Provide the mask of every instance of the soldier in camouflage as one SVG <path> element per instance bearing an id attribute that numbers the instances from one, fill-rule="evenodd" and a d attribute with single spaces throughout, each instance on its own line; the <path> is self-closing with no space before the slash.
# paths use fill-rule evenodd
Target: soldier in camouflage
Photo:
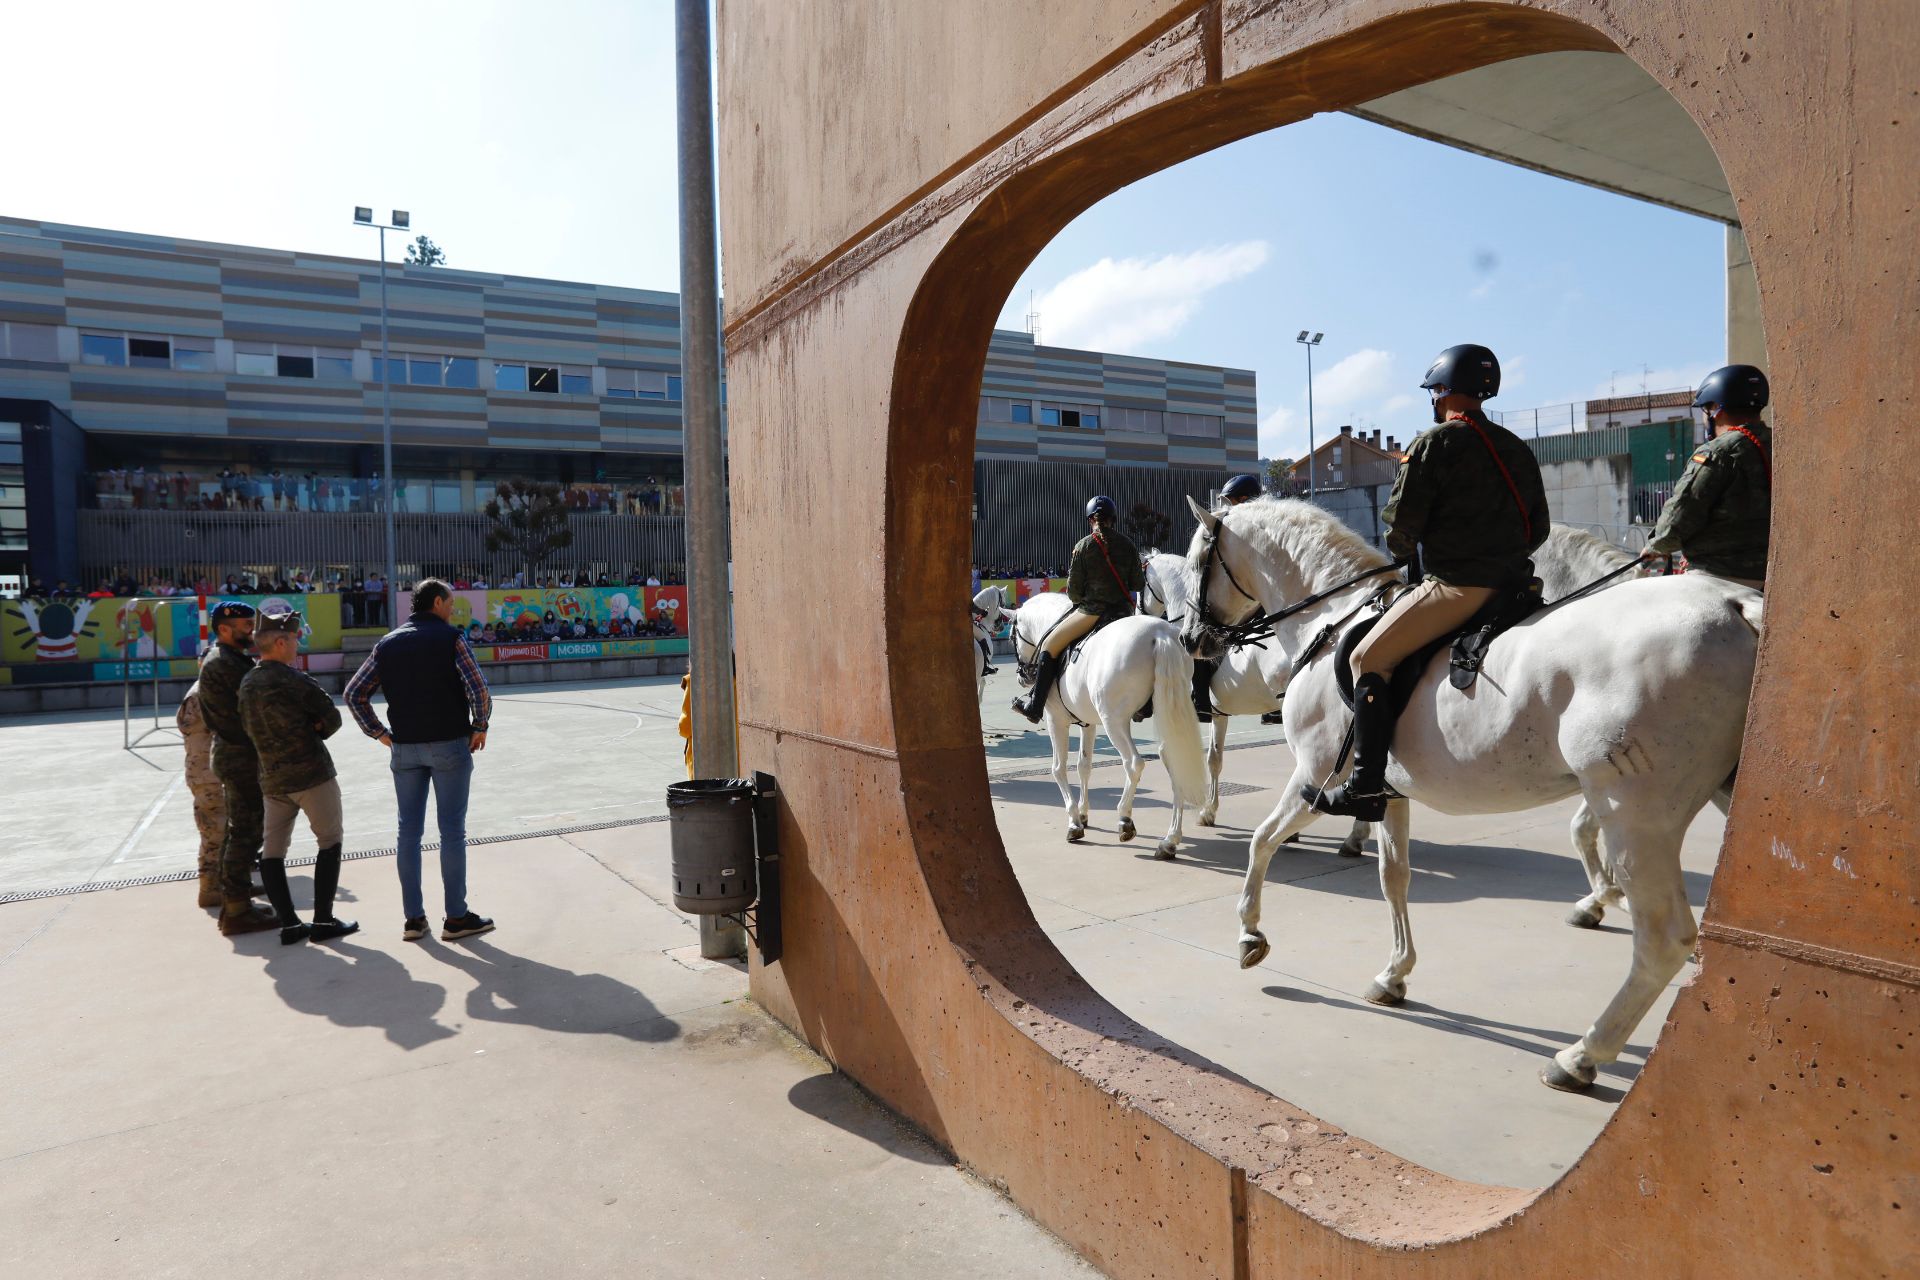
<path id="1" fill-rule="evenodd" d="M 256 610 L 242 601 L 222 600 L 209 613 L 217 643 L 203 664 L 198 682 L 200 713 L 214 735 L 212 761 L 224 793 L 227 823 L 221 863 L 221 908 L 218 922 L 221 933 L 228 936 L 278 927 L 276 914 L 251 902 L 251 869 L 260 851 L 263 806 L 258 777 L 258 760 L 239 713 L 238 695 L 241 682 L 255 665 L 249 651 L 252 645 Z"/>
<path id="2" fill-rule="evenodd" d="M 1704 573 L 1762 591 L 1769 547 L 1771 488 L 1771 433 L 1759 416 L 1769 403 L 1770 391 L 1764 372 L 1750 365 L 1728 365 L 1707 376 L 1692 404 L 1706 411 L 1713 435 L 1693 453 L 1672 497 L 1663 510 L 1647 551 L 1665 555 L 1683 552 L 1689 573 Z"/>
<path id="3" fill-rule="evenodd" d="M 202 908 L 221 906 L 221 858 L 225 835 L 226 817 L 224 790 L 212 767 L 212 733 L 199 707 L 200 688 L 197 682 L 185 695 L 176 713 L 176 726 L 181 734 L 185 750 L 185 780 L 193 802 L 193 815 L 200 839 L 198 866 L 198 905 Z"/>
<path id="4" fill-rule="evenodd" d="M 1348 781 L 1328 792 L 1309 786 L 1303 795 L 1319 812 L 1380 822 L 1391 793 L 1384 775 L 1393 726 L 1388 688 L 1393 669 L 1424 646 L 1461 627 L 1502 590 L 1525 582 L 1533 572 L 1529 554 L 1549 536 L 1550 518 L 1538 461 L 1526 444 L 1487 417 L 1481 405 L 1499 391 L 1500 367 L 1492 350 L 1474 343 L 1447 348 L 1431 365 L 1421 385 L 1431 393 L 1435 425 L 1411 445 L 1382 516 L 1388 549 L 1396 558 L 1424 567 L 1426 577 L 1401 596 L 1352 653 L 1355 714 L 1355 767 Z"/>
<path id="5" fill-rule="evenodd" d="M 257 631 L 258 665 L 244 677 L 239 689 L 239 712 L 258 756 L 259 787 L 264 799 L 264 838 L 261 875 L 281 929 L 281 942 L 326 941 L 358 931 L 357 922 L 339 920 L 332 911 L 338 887 L 342 849 L 342 803 L 336 771 L 323 740 L 338 731 L 343 720 L 335 703 L 312 677 L 294 667 L 304 623 L 298 612 L 261 615 Z M 312 924 L 301 923 L 293 904 L 284 862 L 296 815 L 304 813 L 318 845 Z"/>
<path id="6" fill-rule="evenodd" d="M 1136 546 L 1117 529 L 1117 508 L 1112 499 L 1103 495 L 1090 500 L 1085 510 L 1091 531 L 1073 548 L 1067 592 L 1073 607 L 1051 630 L 1044 640 L 1032 689 L 1024 698 L 1016 697 L 1011 706 L 1035 724 L 1041 719 L 1052 686 L 1060 671 L 1061 657 L 1068 647 L 1106 622 L 1135 613 L 1135 595 L 1145 587 L 1145 571 Z"/>

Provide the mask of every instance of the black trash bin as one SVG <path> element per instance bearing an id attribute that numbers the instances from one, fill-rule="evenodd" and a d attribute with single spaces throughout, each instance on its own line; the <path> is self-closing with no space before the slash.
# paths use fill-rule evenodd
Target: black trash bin
<path id="1" fill-rule="evenodd" d="M 755 790 L 752 782 L 742 779 L 698 779 L 670 784 L 667 792 L 674 902 L 677 909 L 697 915 L 719 915 L 740 912 L 753 905 L 756 895 L 755 858 Z"/>

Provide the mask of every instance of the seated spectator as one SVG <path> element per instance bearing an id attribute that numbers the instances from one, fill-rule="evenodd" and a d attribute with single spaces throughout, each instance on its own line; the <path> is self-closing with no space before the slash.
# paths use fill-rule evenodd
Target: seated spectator
<path id="1" fill-rule="evenodd" d="M 471 589 L 482 590 L 488 589 L 488 582 L 484 574 L 477 574 L 471 581 Z"/>
<path id="2" fill-rule="evenodd" d="M 477 643 L 481 633 L 481 627 L 478 622 L 470 621 L 465 632 L 470 643 Z"/>
<path id="3" fill-rule="evenodd" d="M 548 640 L 557 639 L 560 635 L 560 624 L 558 618 L 552 610 L 548 610 L 545 614 L 540 627 L 541 634 Z"/>
<path id="4" fill-rule="evenodd" d="M 571 634 L 574 639 L 584 639 L 587 635 L 586 624 L 582 621 L 577 619 L 572 623 Z"/>
<path id="5" fill-rule="evenodd" d="M 657 587 L 662 585 L 659 577 L 657 573 L 650 572 L 645 581 L 645 585 L 651 587 Z"/>
<path id="6" fill-rule="evenodd" d="M 609 580 L 608 575 L 603 572 L 598 577 L 595 585 L 602 588 L 609 587 L 613 585 Z"/>

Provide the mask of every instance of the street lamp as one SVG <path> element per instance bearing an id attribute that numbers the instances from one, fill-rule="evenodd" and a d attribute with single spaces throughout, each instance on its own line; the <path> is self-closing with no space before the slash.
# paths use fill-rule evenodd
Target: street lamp
<path id="1" fill-rule="evenodd" d="M 385 248 L 385 231 L 410 229 L 410 212 L 392 209 L 390 224 L 374 223 L 371 207 L 355 206 L 353 220 L 356 225 L 374 227 L 379 230 L 382 418 L 382 502 L 385 514 L 386 562 L 386 600 L 392 603 L 384 620 L 391 627 L 397 613 L 397 564 L 394 507 L 395 484 L 392 451 L 390 357 L 388 342 L 388 299 Z"/>
<path id="2" fill-rule="evenodd" d="M 1309 339 L 1309 330 L 1302 329 L 1295 340 L 1305 346 L 1307 359 L 1307 383 L 1309 414 L 1309 498 L 1313 499 L 1317 491 L 1317 460 L 1315 456 L 1314 415 L 1312 383 L 1312 349 L 1321 343 L 1324 333 L 1314 332 Z"/>

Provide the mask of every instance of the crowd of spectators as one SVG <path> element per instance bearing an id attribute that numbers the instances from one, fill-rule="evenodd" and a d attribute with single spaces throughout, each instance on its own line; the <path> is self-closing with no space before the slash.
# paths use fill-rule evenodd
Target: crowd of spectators
<path id="1" fill-rule="evenodd" d="M 381 479 L 241 467 L 192 472 L 137 466 L 91 472 L 94 505 L 104 509 L 239 511 L 372 512 L 382 510 Z M 642 481 L 624 483 L 586 482 L 565 486 L 563 493 L 569 510 L 583 514 L 678 515 L 684 512 L 684 488 L 650 477 Z M 437 482 L 399 476 L 394 491 L 395 510 L 412 514 L 480 512 L 494 493 L 493 481 Z"/>
<path id="2" fill-rule="evenodd" d="M 978 566 L 976 572 L 981 579 L 988 580 L 1055 578 L 1066 576 L 1063 570 L 1050 566 L 1035 566 L 1030 563 L 1023 566 L 999 565 Z"/>
<path id="3" fill-rule="evenodd" d="M 584 619 L 562 620 L 550 609 L 537 621 L 530 613 L 516 623 L 475 621 L 468 624 L 466 635 L 470 644 L 487 645 L 503 643 L 669 637 L 678 634 L 674 614 L 662 606 L 650 616 L 636 621 L 617 617 L 604 624 Z"/>

